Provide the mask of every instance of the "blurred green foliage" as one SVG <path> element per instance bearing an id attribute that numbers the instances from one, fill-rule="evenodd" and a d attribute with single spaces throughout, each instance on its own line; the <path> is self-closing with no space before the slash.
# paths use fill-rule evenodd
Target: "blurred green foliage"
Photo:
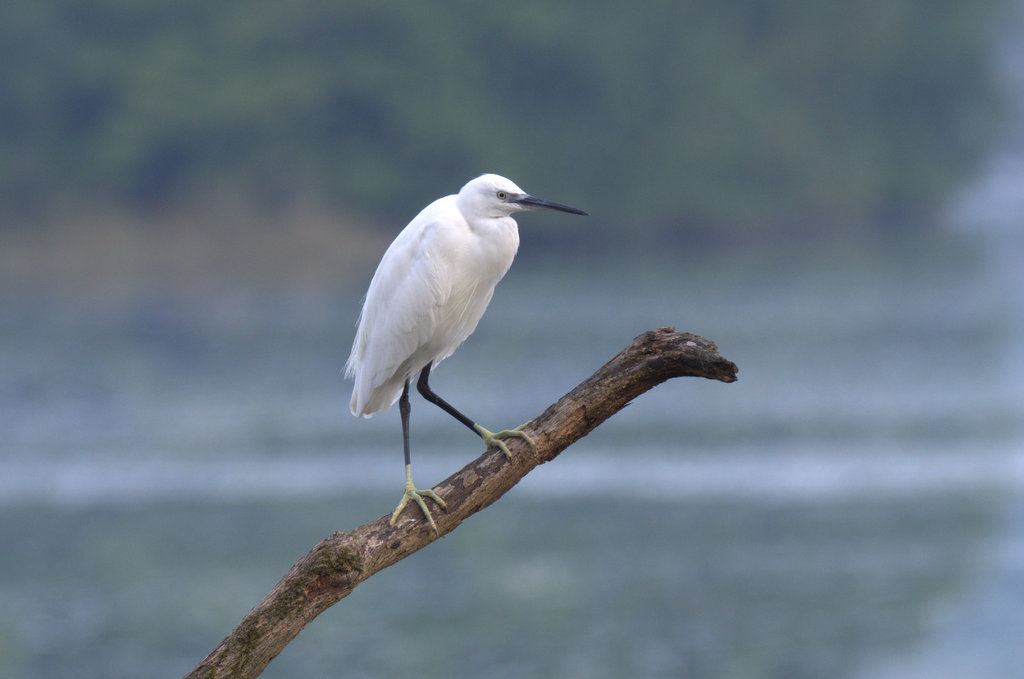
<path id="1" fill-rule="evenodd" d="M 924 212 L 970 172 L 994 132 L 999 107 L 987 61 L 988 41 L 1004 7 L 999 0 L 843 0 L 671 0 L 640 3 L 522 0 L 513 5 L 451 0 L 430 3 L 302 0 L 9 0 L 0 10 L 0 212 L 47 210 L 67 202 L 106 201 L 153 209 L 219 196 L 269 206 L 308 196 L 360 214 L 407 219 L 431 197 L 456 190 L 466 179 L 486 170 L 506 174 L 537 195 L 581 205 L 595 214 L 594 227 L 613 227 L 633 239 L 671 234 L 736 236 L 849 225 L 866 218 Z"/>

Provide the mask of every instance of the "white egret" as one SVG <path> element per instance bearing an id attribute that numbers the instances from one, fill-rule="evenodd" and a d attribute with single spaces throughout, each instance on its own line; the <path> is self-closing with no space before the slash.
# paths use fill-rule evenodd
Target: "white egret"
<path id="1" fill-rule="evenodd" d="M 406 469 L 405 493 L 391 516 L 392 526 L 409 501 L 416 502 L 436 533 L 436 524 L 423 498 L 429 498 L 444 509 L 445 501 L 432 491 L 415 488 L 411 473 L 409 425 L 409 382 L 418 373 L 417 390 L 428 401 L 443 409 L 482 438 L 486 447 L 496 446 L 510 459 L 511 455 L 502 438 L 517 437 L 533 442 L 519 428 L 492 433 L 454 408 L 429 388 L 430 369 L 452 354 L 475 329 L 491 298 L 496 285 L 509 269 L 519 245 L 518 226 L 510 215 L 521 210 L 551 210 L 586 215 L 582 210 L 530 196 L 509 179 L 489 173 L 469 181 L 456 195 L 445 196 L 429 204 L 402 230 L 383 255 L 370 284 L 360 315 L 356 336 L 346 366 L 346 376 L 355 380 L 350 406 L 353 415 L 367 417 L 387 410 L 395 401 L 399 401 Z"/>

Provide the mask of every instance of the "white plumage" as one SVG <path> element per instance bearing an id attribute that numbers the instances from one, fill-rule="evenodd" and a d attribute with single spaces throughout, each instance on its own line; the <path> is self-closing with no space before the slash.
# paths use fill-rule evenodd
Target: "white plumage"
<path id="1" fill-rule="evenodd" d="M 405 494 L 390 518 L 393 526 L 408 501 L 416 502 L 434 530 L 438 529 L 424 499 L 428 497 L 444 509 L 444 500 L 431 490 L 418 490 L 412 482 L 409 435 L 409 383 L 418 374 L 417 389 L 423 397 L 446 411 L 482 438 L 485 445 L 498 447 L 507 457 L 512 457 L 503 439 L 517 437 L 532 445 L 532 440 L 520 428 L 493 433 L 468 418 L 431 390 L 428 383 L 430 369 L 452 354 L 475 329 L 493 295 L 494 288 L 509 269 L 519 245 L 517 225 L 510 215 L 520 210 L 547 209 L 586 215 L 582 210 L 530 196 L 507 178 L 487 173 L 468 182 L 456 195 L 445 196 L 428 205 L 403 229 L 384 254 L 371 281 L 360 315 L 357 333 L 346 366 L 346 376 L 355 380 L 350 406 L 353 415 L 367 417 L 388 409 L 396 400 L 400 402 L 406 470 Z"/>
<path id="2" fill-rule="evenodd" d="M 444 196 L 425 207 L 401 232 L 386 251 L 374 274 L 361 312 L 357 334 L 346 367 L 346 375 L 355 381 L 350 407 L 353 415 L 368 417 L 388 409 L 399 397 L 406 381 L 428 365 L 435 366 L 450 355 L 474 331 L 492 296 L 495 287 L 510 267 L 519 246 L 517 223 L 508 215 L 524 207 L 496 199 L 499 192 L 515 197 L 525 193 L 511 181 L 497 175 L 484 175 L 469 182 L 457 195 Z"/>

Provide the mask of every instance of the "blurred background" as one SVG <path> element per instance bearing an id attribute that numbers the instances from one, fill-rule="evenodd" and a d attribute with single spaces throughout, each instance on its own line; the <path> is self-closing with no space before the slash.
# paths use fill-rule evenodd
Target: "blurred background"
<path id="1" fill-rule="evenodd" d="M 585 220 L 533 213 L 520 216 L 521 252 L 474 336 L 434 375 L 433 387 L 488 428 L 509 427 L 534 417 L 644 330 L 667 324 L 711 338 L 741 368 L 736 385 L 677 379 L 648 393 L 453 534 L 365 583 L 308 627 L 263 676 L 713 677 L 1000 678 L 1019 675 L 1024 616 L 1024 5 L 1018 0 L 581 2 L 416 2 L 11 0 L 0 7 L 0 676 L 21 678 L 179 676 L 190 670 L 318 539 L 389 513 L 404 482 L 398 413 L 356 421 L 342 374 L 363 292 L 386 245 L 420 208 L 486 170 L 507 175 L 529 192 L 591 211 Z M 418 482 L 432 485 L 481 453 L 481 444 L 441 412 L 414 399 L 413 440 Z"/>

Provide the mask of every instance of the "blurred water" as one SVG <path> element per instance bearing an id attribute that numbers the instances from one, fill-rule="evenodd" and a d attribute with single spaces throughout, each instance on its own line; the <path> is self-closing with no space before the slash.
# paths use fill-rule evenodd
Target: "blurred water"
<path id="1" fill-rule="evenodd" d="M 994 659 L 971 677 L 1013 677 L 1013 655 L 1024 629 L 1019 593 L 1024 590 L 1021 417 L 1023 287 L 1006 244 L 991 250 L 977 233 L 836 253 L 800 252 L 708 261 L 681 253 L 640 262 L 554 262 L 527 250 L 502 284 L 479 330 L 431 381 L 437 390 L 491 429 L 529 420 L 644 330 L 664 324 L 705 335 L 741 367 L 736 385 L 679 379 L 651 391 L 443 541 L 372 579 L 309 627 L 270 667 L 264 676 L 375 676 L 745 677 L 898 676 L 915 662 L 926 677 L 982 652 Z M 363 422 L 347 413 L 348 386 L 340 378 L 361 291 L 211 289 L 199 294 L 155 290 L 62 296 L 13 289 L 0 296 L 0 647 L 0 677 L 170 677 L 189 671 L 305 551 L 330 531 L 349 529 L 388 512 L 399 497 L 402 469 L 397 413 Z M 439 411 L 413 401 L 414 459 L 419 483 L 434 483 L 480 453 L 478 442 Z M 940 640 L 945 655 L 928 655 L 931 641 Z"/>

